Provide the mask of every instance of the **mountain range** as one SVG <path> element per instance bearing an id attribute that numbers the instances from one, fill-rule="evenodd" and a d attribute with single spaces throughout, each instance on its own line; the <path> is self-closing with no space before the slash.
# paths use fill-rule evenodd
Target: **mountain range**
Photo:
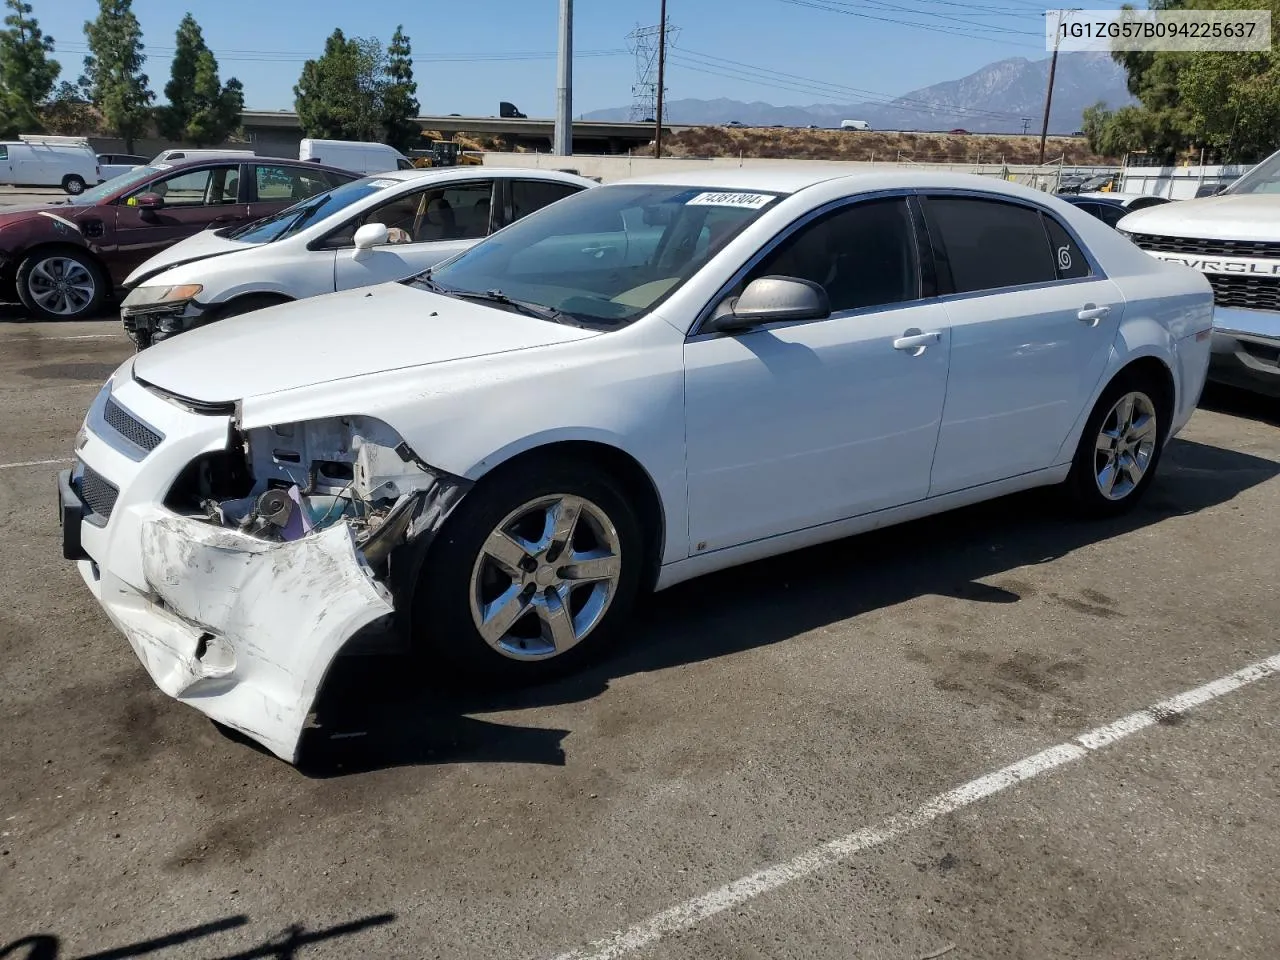
<path id="1" fill-rule="evenodd" d="M 759 101 L 676 99 L 664 105 L 664 120 L 674 124 L 720 124 L 736 121 L 749 126 L 838 127 L 842 119 L 861 119 L 877 130 L 946 130 L 961 128 L 972 132 L 1019 133 L 1025 128 L 1037 134 L 1042 122 L 1050 59 L 1011 58 L 988 64 L 966 77 L 921 88 L 890 100 L 841 104 L 814 104 L 803 106 L 779 106 Z M 1069 52 L 1058 55 L 1049 133 L 1067 134 L 1080 129 L 1082 110 L 1101 100 L 1112 109 L 1135 102 L 1126 87 L 1124 70 L 1105 53 Z M 633 119 L 631 107 L 616 107 L 587 113 L 584 119 L 610 121 Z"/>

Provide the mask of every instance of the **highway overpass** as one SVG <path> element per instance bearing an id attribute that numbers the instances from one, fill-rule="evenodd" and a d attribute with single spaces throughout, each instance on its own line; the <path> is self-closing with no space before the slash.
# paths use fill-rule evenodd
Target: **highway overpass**
<path id="1" fill-rule="evenodd" d="M 531 118 L 450 116 L 419 116 L 415 121 L 426 131 L 437 131 L 445 139 L 451 139 L 455 134 L 462 133 L 499 138 L 510 148 L 521 147 L 551 152 L 555 120 Z M 653 139 L 655 125 L 650 123 L 578 121 L 572 123 L 573 152 L 596 154 L 626 154 L 629 150 L 647 146 Z M 251 142 L 276 150 L 289 147 L 294 155 L 303 132 L 294 111 L 243 111 L 242 116 L 243 127 Z M 682 125 L 663 125 L 664 135 L 686 128 Z"/>

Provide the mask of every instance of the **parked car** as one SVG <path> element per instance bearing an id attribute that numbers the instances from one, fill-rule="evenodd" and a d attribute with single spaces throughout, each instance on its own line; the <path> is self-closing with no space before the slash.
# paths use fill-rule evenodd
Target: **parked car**
<path id="1" fill-rule="evenodd" d="M 299 160 L 322 162 L 363 175 L 415 168 L 412 161 L 393 147 L 384 143 L 316 139 L 306 138 L 299 143 Z"/>
<path id="2" fill-rule="evenodd" d="M 80 195 L 87 187 L 99 184 L 103 179 L 96 155 L 85 138 L 48 136 L 47 137 L 27 136 L 17 140 L 0 142 L 0 184 L 29 187 L 61 187 L 65 192 L 74 196 Z"/>
<path id="3" fill-rule="evenodd" d="M 1215 195 L 1178 202 L 1175 207 L 1162 207 L 1132 212 L 1120 221 L 1116 228 L 1153 257 L 1181 264 L 1205 273 L 1215 295 L 1214 330 L 1209 380 L 1273 397 L 1280 397 L 1280 151 L 1260 162 Z"/>
<path id="4" fill-rule="evenodd" d="M 250 163 L 225 158 L 143 166 L 68 199 L 24 207 L 0 207 L 0 296 L 16 294 L 31 314 L 41 319 L 81 319 L 95 315 L 120 282 L 144 260 L 174 243 L 209 227 L 256 219 L 355 178 L 350 172 L 296 161 L 254 157 Z"/>
<path id="5" fill-rule="evenodd" d="M 135 155 L 117 154 L 98 154 L 97 159 L 100 174 L 103 180 L 109 180 L 117 176 L 127 173 L 138 167 L 147 165 L 149 161 L 144 157 Z"/>
<path id="6" fill-rule="evenodd" d="M 563 197 L 598 185 L 594 180 L 556 171 L 472 167 L 401 171 L 355 180 L 259 221 L 197 234 L 153 256 L 125 279 L 121 314 L 126 330 L 140 348 L 210 322 L 276 304 L 407 277 L 468 248 L 489 233 Z"/>
<path id="7" fill-rule="evenodd" d="M 414 279 L 335 293 L 216 323 L 135 354 L 119 366 L 91 406 L 70 468 L 59 475 L 64 552 L 162 690 L 293 762 L 314 700 L 336 654 L 362 642 L 400 639 L 419 646 L 434 676 L 475 683 L 529 683 L 582 666 L 627 625 L 638 596 L 723 568 L 1036 486 L 1057 485 L 1086 516 L 1110 517 L 1131 509 L 1149 488 L 1167 444 L 1191 418 L 1205 376 L 1213 305 L 1209 283 L 1196 271 L 1152 259 L 1096 219 L 1035 189 L 975 176 L 899 170 L 854 174 L 780 168 L 673 172 L 587 189 L 537 211 Z"/>
<path id="8" fill-rule="evenodd" d="M 151 160 L 149 164 L 174 163 L 185 160 L 206 159 L 239 158 L 255 156 L 255 151 L 248 149 L 207 149 L 185 148 L 174 148 L 163 151 Z"/>
<path id="9" fill-rule="evenodd" d="M 1146 195 L 1129 195 L 1109 193 L 1070 194 L 1060 198 L 1069 202 L 1113 227 L 1132 210 L 1165 204 L 1171 202 L 1168 198 Z"/>

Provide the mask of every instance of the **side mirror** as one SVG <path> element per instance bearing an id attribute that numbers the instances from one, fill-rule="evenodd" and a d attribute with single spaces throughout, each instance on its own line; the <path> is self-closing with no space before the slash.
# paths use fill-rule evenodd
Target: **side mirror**
<path id="1" fill-rule="evenodd" d="M 357 229 L 353 237 L 353 243 L 357 252 L 366 251 L 376 246 L 388 243 L 389 229 L 385 224 L 377 223 L 369 223 Z"/>
<path id="2" fill-rule="evenodd" d="M 831 314 L 828 295 L 823 287 L 815 282 L 799 278 L 778 276 L 768 276 L 754 280 L 735 301 L 730 303 L 727 309 L 711 319 L 707 326 L 710 331 L 728 333 L 744 331 L 763 324 L 780 321 L 799 321 L 823 319 Z"/>
<path id="3" fill-rule="evenodd" d="M 164 207 L 164 199 L 161 195 L 153 193 L 145 193 L 137 196 L 136 205 L 144 218 L 151 216 Z"/>

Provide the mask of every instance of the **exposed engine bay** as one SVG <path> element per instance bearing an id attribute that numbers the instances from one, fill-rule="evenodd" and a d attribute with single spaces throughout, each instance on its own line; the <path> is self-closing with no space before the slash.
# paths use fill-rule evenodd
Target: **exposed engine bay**
<path id="1" fill-rule="evenodd" d="M 437 529 L 471 483 L 428 467 L 388 425 L 373 418 L 354 416 L 275 425 L 241 432 L 234 429 L 227 453 L 197 460 L 177 482 L 168 499 L 168 506 L 265 541 L 294 542 L 341 523 L 349 527 L 356 550 L 372 568 L 381 569 L 395 547 Z"/>

